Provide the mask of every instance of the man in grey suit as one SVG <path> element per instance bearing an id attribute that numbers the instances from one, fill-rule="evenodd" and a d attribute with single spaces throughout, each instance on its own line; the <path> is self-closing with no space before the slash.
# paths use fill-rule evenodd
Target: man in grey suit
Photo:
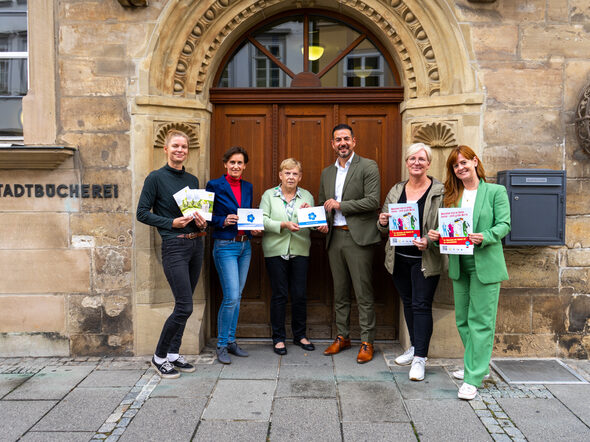
<path id="1" fill-rule="evenodd" d="M 336 324 L 338 336 L 334 342 L 324 351 L 324 355 L 332 355 L 351 347 L 350 335 L 350 289 L 354 288 L 358 305 L 362 344 L 357 357 L 357 363 L 366 363 L 373 358 L 373 345 L 376 323 L 373 298 L 372 275 L 372 266 L 374 247 L 381 239 L 377 227 L 378 211 L 380 207 L 380 177 L 378 167 L 375 161 L 364 158 L 354 153 L 356 142 L 352 128 L 345 124 L 339 124 L 333 129 L 331 144 L 337 155 L 336 162 L 322 170 L 319 195 L 319 203 L 324 205 L 328 220 L 328 226 L 321 230 L 328 233 L 326 243 L 334 284 L 334 297 Z"/>

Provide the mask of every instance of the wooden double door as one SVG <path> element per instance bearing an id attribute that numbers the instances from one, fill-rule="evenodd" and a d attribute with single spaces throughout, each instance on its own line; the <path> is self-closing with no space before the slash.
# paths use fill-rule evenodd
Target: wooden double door
<path id="1" fill-rule="evenodd" d="M 370 99 L 363 102 L 318 102 L 317 96 L 311 93 L 303 103 L 266 96 L 237 103 L 222 96 L 214 105 L 211 139 L 211 178 L 223 175 L 222 155 L 230 146 L 239 145 L 247 150 L 250 158 L 243 177 L 254 184 L 254 206 L 258 207 L 263 192 L 279 183 L 279 165 L 283 159 L 292 157 L 302 162 L 304 174 L 299 186 L 311 192 L 317 202 L 321 171 L 327 166 L 335 162 L 336 156 L 330 144 L 331 130 L 336 124 L 345 123 L 352 127 L 357 141 L 355 152 L 362 156 L 373 159 L 378 163 L 381 175 L 381 203 L 391 187 L 400 177 L 400 149 L 401 141 L 399 107 L 396 102 L 380 102 L 366 104 Z M 307 314 L 308 334 L 310 338 L 335 338 L 332 278 L 325 246 L 324 235 L 313 231 L 307 289 Z M 270 306 L 271 290 L 261 246 L 261 238 L 253 238 L 252 243 L 252 258 L 247 283 L 243 292 L 237 333 L 239 337 L 271 337 Z M 384 269 L 384 240 L 375 249 L 373 272 L 378 339 L 397 339 L 397 296 L 389 274 Z M 216 270 L 212 267 L 211 300 L 212 335 L 216 335 L 216 318 L 222 295 Z M 354 302 L 351 313 L 351 332 L 353 338 L 359 338 L 358 313 Z M 290 337 L 290 304 L 287 308 L 287 332 Z"/>

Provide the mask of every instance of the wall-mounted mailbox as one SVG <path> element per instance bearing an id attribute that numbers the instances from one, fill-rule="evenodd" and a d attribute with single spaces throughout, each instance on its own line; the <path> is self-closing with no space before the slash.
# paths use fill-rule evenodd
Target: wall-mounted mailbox
<path id="1" fill-rule="evenodd" d="M 516 169 L 498 172 L 497 183 L 506 186 L 511 208 L 511 231 L 504 239 L 505 245 L 532 245 L 536 246 L 549 245 L 563 245 L 565 241 L 565 220 L 566 178 L 565 171 L 561 170 L 533 169 Z"/>

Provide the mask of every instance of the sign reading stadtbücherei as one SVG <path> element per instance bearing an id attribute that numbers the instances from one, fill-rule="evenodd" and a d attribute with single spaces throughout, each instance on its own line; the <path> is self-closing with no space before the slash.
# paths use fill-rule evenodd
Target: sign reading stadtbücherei
<path id="1" fill-rule="evenodd" d="M 473 217 L 473 208 L 440 208 L 439 211 L 440 252 L 446 254 L 473 255 L 473 243 L 469 240 L 468 235 L 472 233 Z"/>

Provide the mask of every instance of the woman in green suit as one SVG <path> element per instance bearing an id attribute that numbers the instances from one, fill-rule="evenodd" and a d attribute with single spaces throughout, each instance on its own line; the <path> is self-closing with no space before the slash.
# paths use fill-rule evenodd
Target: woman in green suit
<path id="1" fill-rule="evenodd" d="M 260 207 L 263 211 L 264 232 L 262 246 L 272 291 L 270 311 L 274 352 L 280 355 L 288 353 L 285 344 L 286 335 L 285 326 L 285 313 L 289 292 L 291 297 L 293 343 L 311 352 L 316 347 L 306 338 L 306 287 L 310 244 L 310 228 L 299 228 L 297 212 L 299 208 L 313 206 L 314 202 L 311 193 L 297 186 L 302 176 L 301 163 L 292 157 L 281 162 L 279 176 L 281 184 L 268 190 L 263 194 Z"/>
<path id="2" fill-rule="evenodd" d="M 449 255 L 449 276 L 452 280 L 455 300 L 455 311 L 457 327 L 465 348 L 464 359 L 464 369 L 453 373 L 454 377 L 465 380 L 458 393 L 459 399 L 472 400 L 477 394 L 477 388 L 488 374 L 493 345 L 498 301 L 501 281 L 508 279 L 501 240 L 510 232 L 510 207 L 505 186 L 486 183 L 483 165 L 472 149 L 464 145 L 453 148 L 446 162 L 447 172 L 444 201 L 445 207 L 473 208 L 473 233 L 468 235 L 474 246 L 473 255 Z M 434 241 L 438 241 L 440 233 L 430 229 L 429 238 Z"/>

